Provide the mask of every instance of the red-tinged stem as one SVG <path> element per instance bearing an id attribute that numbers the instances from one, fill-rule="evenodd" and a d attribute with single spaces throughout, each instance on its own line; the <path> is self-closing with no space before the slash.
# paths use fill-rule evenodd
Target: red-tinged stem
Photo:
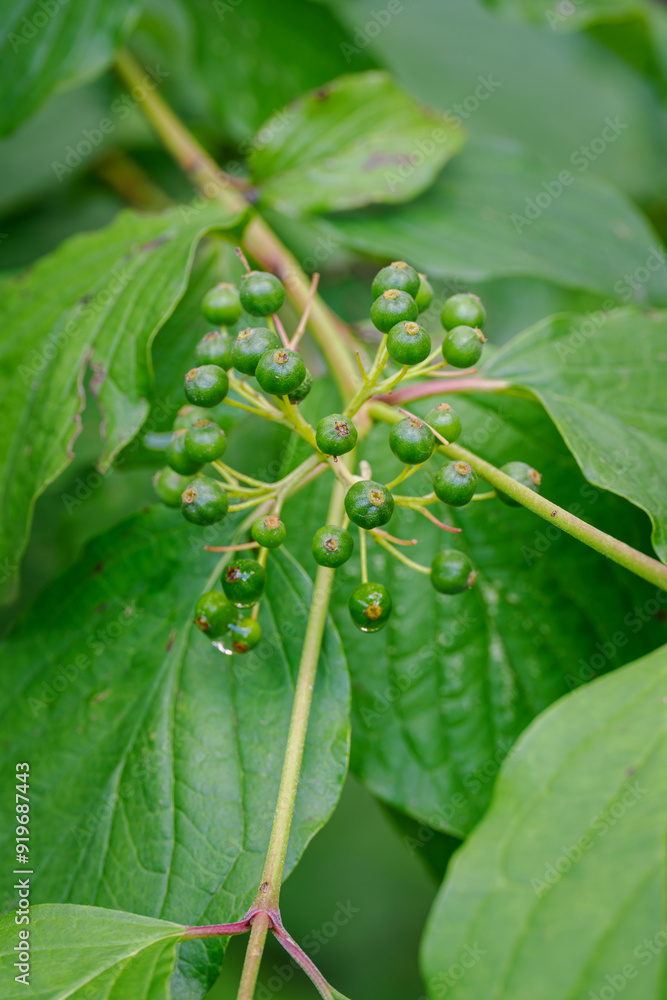
<path id="1" fill-rule="evenodd" d="M 411 508 L 417 510 L 433 523 L 441 529 L 451 533 L 461 533 L 462 529 L 460 528 L 450 526 L 438 520 L 429 510 L 422 506 Z"/>
<path id="2" fill-rule="evenodd" d="M 196 939 L 208 937 L 214 937 L 229 936 L 246 933 L 250 930 L 252 919 L 258 911 L 256 907 L 252 907 L 240 921 L 232 923 L 211 925 L 196 926 L 192 926 L 185 929 L 182 938 L 187 939 Z"/>
<path id="3" fill-rule="evenodd" d="M 431 381 L 407 386 L 384 395 L 375 396 L 376 401 L 397 405 L 417 399 L 454 392 L 498 392 L 511 388 L 511 383 L 503 380 L 474 376 L 443 379 L 435 379 Z"/>
<path id="4" fill-rule="evenodd" d="M 259 543 L 253 541 L 253 542 L 244 543 L 226 546 L 204 546 L 204 550 L 215 552 L 231 552 L 251 549 L 259 547 Z"/>
<path id="5" fill-rule="evenodd" d="M 272 929 L 273 934 L 288 954 L 296 961 L 313 983 L 324 1000 L 335 1000 L 335 996 L 330 985 L 319 970 L 308 956 L 283 926 L 279 911 L 273 910 L 268 912 L 273 924 Z"/>
<path id="6" fill-rule="evenodd" d="M 285 348 L 290 348 L 290 340 L 280 319 L 276 313 L 271 316 L 282 343 Z"/>

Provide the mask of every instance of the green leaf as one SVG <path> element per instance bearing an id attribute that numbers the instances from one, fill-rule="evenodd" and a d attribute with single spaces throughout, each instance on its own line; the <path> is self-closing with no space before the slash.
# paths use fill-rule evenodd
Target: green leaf
<path id="1" fill-rule="evenodd" d="M 151 341 L 184 292 L 195 248 L 202 237 L 212 230 L 228 228 L 235 220 L 213 204 L 199 209 L 184 207 L 154 216 L 123 211 L 111 225 L 95 233 L 75 236 L 26 272 L 2 284 L 3 338 L 0 348 L 0 395 L 10 401 L 0 443 L 0 499 L 4 510 L 0 534 L 0 563 L 5 581 L 24 550 L 34 500 L 71 460 L 71 448 L 80 427 L 83 376 L 88 364 L 94 372 L 91 385 L 103 413 L 105 444 L 99 462 L 105 469 L 119 449 L 135 435 L 148 413 L 152 378 L 149 357 Z"/>
<path id="2" fill-rule="evenodd" d="M 24 997 L 38 997 L 50 1000 L 102 1000 L 171 1000 L 169 984 L 175 962 L 178 939 L 185 928 L 177 924 L 145 918 L 132 913 L 86 906 L 41 905 L 30 908 L 30 924 L 16 926 L 14 912 L 0 918 L 0 991 L 5 1000 L 19 1000 Z M 27 979 L 17 982 L 17 976 L 25 975 L 25 970 L 14 966 L 18 959 L 16 949 L 27 940 L 19 934 L 26 934 L 29 946 L 29 970 Z"/>
<path id="3" fill-rule="evenodd" d="M 628 309 L 605 313 L 601 311 L 582 316 L 561 316 L 545 320 L 515 337 L 498 352 L 484 370 L 485 374 L 527 389 L 539 399 L 555 423 L 588 480 L 629 499 L 648 513 L 654 525 L 654 547 L 663 560 L 667 560 L 667 414 L 664 407 L 667 358 L 663 340 L 667 334 L 667 315 Z"/>
<path id="4" fill-rule="evenodd" d="M 660 253 L 660 240 L 639 212 L 618 192 L 594 176 L 570 168 L 571 183 L 563 185 L 558 179 L 559 172 L 521 151 L 516 145 L 503 141 L 475 142 L 445 170 L 434 187 L 413 204 L 380 211 L 370 210 L 328 220 L 332 235 L 348 247 L 386 260 L 401 257 L 432 276 L 453 277 L 466 281 L 522 275 L 544 279 L 552 283 L 628 299 L 634 295 L 639 302 L 667 302 L 667 274 L 664 267 L 647 272 L 647 267 Z M 639 274 L 634 288 L 627 277 Z"/>
<path id="5" fill-rule="evenodd" d="M 466 1000 L 493 996 L 495 1000 L 567 1000 L 622 995 L 630 1000 L 660 1000 L 664 995 L 665 899 L 665 838 L 667 834 L 667 771 L 665 767 L 667 654 L 664 648 L 564 699 L 540 716 L 518 743 L 510 760 L 503 766 L 489 814 L 457 855 L 430 917 L 423 944 L 422 965 L 430 996 Z"/>
<path id="6" fill-rule="evenodd" d="M 111 62 L 114 51 L 131 29 L 139 8 L 135 0 L 61 0 L 27 0 L 24 4 L 4 4 L 0 25 L 0 135 L 10 132 L 25 118 L 36 110 L 51 95 L 72 88 L 101 74 Z"/>
<path id="7" fill-rule="evenodd" d="M 490 499 L 457 511 L 438 506 L 434 513 L 463 528 L 462 535 L 447 534 L 414 513 L 398 511 L 388 527 L 393 534 L 419 543 L 406 554 L 428 567 L 439 548 L 464 548 L 479 572 L 473 589 L 455 597 L 437 596 L 426 577 L 418 576 L 369 542 L 369 578 L 384 582 L 394 597 L 394 612 L 386 628 L 374 635 L 361 635 L 350 622 L 346 602 L 359 577 L 358 553 L 337 572 L 333 611 L 345 645 L 353 683 L 353 771 L 378 797 L 435 829 L 461 836 L 469 832 L 487 807 L 500 764 L 521 732 L 540 711 L 571 689 L 650 650 L 665 638 L 665 629 L 657 616 L 664 604 L 661 593 L 524 510 Z M 646 519 L 626 503 L 586 483 L 539 404 L 506 397 L 457 398 L 452 401 L 463 422 L 462 443 L 496 464 L 518 459 L 534 464 L 543 474 L 543 492 L 568 509 L 642 549 L 649 544 Z M 314 565 L 308 549 L 313 532 L 323 521 L 325 477 L 301 500 L 297 497 L 283 510 L 290 545 L 308 567 Z M 379 481 L 389 482 L 401 468 L 387 448 L 388 427 L 376 428 L 361 450 Z M 426 493 L 440 461 L 436 456 L 428 474 L 415 475 L 396 491 Z M 435 403 L 435 398 L 413 408 L 422 415 Z"/>
<path id="8" fill-rule="evenodd" d="M 371 0 L 328 0 L 338 16 L 348 25 L 349 41 L 356 46 L 354 69 L 368 51 L 415 97 L 461 117 L 474 140 L 506 138 L 539 155 L 547 164 L 539 180 L 548 180 L 572 165 L 572 157 L 600 137 L 607 117 L 617 115 L 630 126 L 617 141 L 606 145 L 601 156 L 595 152 L 589 169 L 643 204 L 662 200 L 666 192 L 665 157 L 665 132 L 667 113 L 654 84 L 587 35 L 565 35 L 501 18 L 480 4 L 462 0 L 448 0 L 445 17 L 441 0 L 423 0 L 405 5 L 389 20 L 382 14 L 388 8 Z M 587 11 L 590 3 L 563 4 L 568 10 Z M 560 0 L 549 4 L 555 12 L 561 9 Z M 627 35 L 627 21 L 618 28 Z M 526 189 L 520 202 L 533 193 Z"/>
<path id="9" fill-rule="evenodd" d="M 155 507 L 96 539 L 78 564 L 46 590 L 17 629 L 4 643 L 3 658 L 12 663 L 13 690 L 4 689 L 0 702 L 5 814 L 13 797 L 12 771 L 16 761 L 29 760 L 35 858 L 32 902 L 70 902 L 112 907 L 191 924 L 224 922 L 242 917 L 257 889 L 270 833 L 312 584 L 290 556 L 272 552 L 267 569 L 267 588 L 259 616 L 265 636 L 257 649 L 243 657 L 225 657 L 191 624 L 195 599 L 219 579 L 220 558 L 201 546 L 229 542 L 232 528 L 218 525 L 203 531 L 187 525 L 179 513 Z M 339 637 L 330 625 L 325 634 L 286 870 L 291 870 L 310 838 L 325 823 L 337 800 L 347 767 L 349 683 Z M 179 997 L 198 997 L 210 986 L 219 968 L 222 945 L 216 940 L 184 944 L 173 988 Z M 10 825 L 6 818 L 1 849 L 7 857 Z"/>
<path id="10" fill-rule="evenodd" d="M 239 145 L 235 158 L 244 158 L 248 151 L 253 134 L 269 118 L 277 128 L 282 124 L 281 108 L 299 95 L 334 78 L 347 69 L 350 62 L 344 47 L 348 40 L 334 12 L 308 0 L 281 0 L 280 6 L 268 0 L 178 0 L 175 17 L 162 0 L 145 2 L 146 11 L 141 26 L 149 38 L 150 52 L 159 45 L 159 55 L 173 73 L 167 84 L 178 105 L 186 93 L 189 106 L 196 99 L 206 117 Z M 355 69 L 366 69 L 374 63 L 364 56 L 355 60 Z M 165 38 L 165 21 L 171 12 L 173 18 Z"/>
<path id="11" fill-rule="evenodd" d="M 278 115 L 279 123 L 268 123 L 256 136 L 251 150 L 250 161 L 253 179 L 258 186 L 264 203 L 278 207 L 288 215 L 309 211 L 319 212 L 353 208 L 376 202 L 390 203 L 410 200 L 430 185 L 442 167 L 463 145 L 463 130 L 441 113 L 420 106 L 384 72 L 372 71 L 343 76 L 295 101 Z"/>

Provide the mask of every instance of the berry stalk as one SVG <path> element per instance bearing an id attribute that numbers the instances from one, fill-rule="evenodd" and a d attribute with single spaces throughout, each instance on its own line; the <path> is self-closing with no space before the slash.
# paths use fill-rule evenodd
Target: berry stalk
<path id="1" fill-rule="evenodd" d="M 242 192 L 247 186 L 220 168 L 177 117 L 158 92 L 144 90 L 144 95 L 138 102 L 164 144 L 191 180 L 195 188 L 206 198 L 217 201 L 227 209 L 245 216 L 251 213 L 243 233 L 243 242 L 247 252 L 265 268 L 283 281 L 289 297 L 300 313 L 310 310 L 309 326 L 318 345 L 327 359 L 333 377 L 344 395 L 349 397 L 356 391 L 359 380 L 353 356 L 355 348 L 349 329 L 317 294 L 311 295 L 311 283 L 294 257 L 259 215 L 253 213 Z M 131 89 L 140 85 L 143 77 L 141 67 L 127 50 L 122 50 L 115 56 L 115 67 L 123 82 Z"/>
<path id="2" fill-rule="evenodd" d="M 663 589 L 667 589 L 667 566 L 587 523 L 504 473 L 499 469 L 458 444 L 440 445 L 439 450 L 453 460 L 467 462 L 478 475 L 495 488 L 544 519 L 638 576 Z M 400 419 L 399 412 L 383 403 L 372 402 L 369 406 L 369 413 L 373 419 L 393 424 Z"/>

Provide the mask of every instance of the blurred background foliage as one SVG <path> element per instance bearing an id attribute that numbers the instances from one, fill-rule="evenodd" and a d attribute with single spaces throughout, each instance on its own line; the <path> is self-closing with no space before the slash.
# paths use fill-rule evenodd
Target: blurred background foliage
<path id="1" fill-rule="evenodd" d="M 9 57 L 7 34 L 30 9 L 4 13 L 1 91 L 16 113 L 5 111 L 0 149 L 0 272 L 23 269 L 73 233 L 102 227 L 127 203 L 156 209 L 193 193 L 109 68 L 114 45 L 126 37 L 143 66 L 163 76 L 160 90 L 209 151 L 231 172 L 245 176 L 252 135 L 294 98 L 340 75 L 385 68 L 415 99 L 462 118 L 467 138 L 465 149 L 446 166 L 432 190 L 404 208 L 378 207 L 314 218 L 278 203 L 266 204 L 266 217 L 297 256 L 324 273 L 320 291 L 348 321 L 365 316 L 372 259 L 402 254 L 422 266 L 434 260 L 437 298 L 469 283 L 484 298 L 495 345 L 553 311 L 596 308 L 610 298 L 667 305 L 665 271 L 649 284 L 618 288 L 623 242 L 658 248 L 667 233 L 667 9 L 658 3 L 609 0 L 498 0 L 487 5 L 471 0 L 338 0 L 330 3 L 300 0 L 156 0 L 92 5 L 108 29 L 85 52 L 64 20 L 82 10 L 73 0 L 43 31 L 61 33 L 53 66 L 39 66 L 39 46 L 19 46 L 20 73 Z M 421 831 L 417 851 L 407 819 L 389 815 L 352 779 L 334 818 L 314 842 L 284 891 L 285 920 L 298 940 L 317 930 L 326 938 L 319 957 L 324 972 L 346 993 L 416 1000 L 423 994 L 415 964 L 419 935 L 453 842 Z M 1 613 L 4 632 L 35 593 L 74 560 L 86 540 L 153 498 L 149 474 L 160 459 L 138 443 L 128 446 L 104 476 L 94 466 L 100 450 L 100 416 L 89 393 L 74 462 L 38 501 L 18 599 Z M 174 372 L 203 331 L 198 311 L 199 292 L 233 267 L 225 244 L 199 253 L 188 296 L 155 341 L 156 390 L 149 430 L 165 430 L 179 404 Z M 506 218 L 568 168 L 577 176 L 575 203 L 568 216 L 566 197 L 554 212 L 555 222 L 531 243 L 507 232 Z M 221 979 L 212 996 L 224 997 L 237 977 L 243 946 L 234 941 Z M 618 138 L 577 166 L 576 151 L 590 148 L 609 120 L 620 122 Z M 251 449 L 258 468 L 265 465 L 281 429 L 266 428 Z M 113 125 L 89 155 L 79 156 L 74 148 L 106 117 Z M 285 974 L 278 993 L 295 1000 L 312 992 L 301 976 Z M 249 429 L 242 419 L 230 443 L 229 462 L 247 449 Z M 582 263 L 558 268 L 549 257 L 571 257 L 580 239 Z M 286 958 L 274 948 L 266 964 L 265 981 Z M 339 905 L 355 909 L 353 915 L 333 923 Z M 487 97 L 473 99 L 481 81 L 486 81 Z M 617 240 L 607 238 L 615 220 Z"/>

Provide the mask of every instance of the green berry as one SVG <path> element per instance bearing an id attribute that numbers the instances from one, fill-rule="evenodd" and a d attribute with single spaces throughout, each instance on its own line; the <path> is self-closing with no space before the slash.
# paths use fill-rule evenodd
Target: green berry
<path id="1" fill-rule="evenodd" d="M 229 506 L 229 499 L 222 486 L 216 481 L 205 476 L 199 476 L 183 491 L 181 509 L 184 516 L 189 522 L 202 526 L 210 525 L 222 520 L 227 513 Z"/>
<path id="2" fill-rule="evenodd" d="M 499 470 L 536 493 L 540 493 L 541 474 L 536 470 L 524 462 L 514 461 L 505 464 Z M 497 497 L 504 503 L 509 506 L 521 506 L 518 501 L 496 489 Z"/>
<path id="3" fill-rule="evenodd" d="M 183 429 L 187 430 L 199 420 L 204 419 L 210 419 L 210 414 L 208 409 L 201 407 L 194 406 L 190 404 L 185 404 L 178 412 L 173 424 L 173 430 L 179 430 Z"/>
<path id="4" fill-rule="evenodd" d="M 277 312 L 283 304 L 285 297 L 285 289 L 281 281 L 274 275 L 268 272 L 251 271 L 242 278 L 240 285 L 240 300 L 244 310 L 252 316 L 267 316 Z"/>
<path id="5" fill-rule="evenodd" d="M 232 339 L 228 332 L 219 330 L 206 333 L 195 349 L 195 358 L 197 365 L 214 364 L 228 371 L 232 366 Z"/>
<path id="6" fill-rule="evenodd" d="M 475 365 L 480 358 L 485 337 L 479 329 L 468 326 L 457 326 L 445 334 L 442 346 L 443 357 L 448 364 L 456 368 L 467 368 Z"/>
<path id="7" fill-rule="evenodd" d="M 280 396 L 286 395 L 295 390 L 304 380 L 306 376 L 306 370 L 301 354 L 283 347 L 266 351 L 261 357 L 256 367 L 255 376 L 261 388 L 269 394 Z"/>
<path id="8" fill-rule="evenodd" d="M 428 309 L 434 297 L 434 290 L 425 274 L 419 273 L 420 283 L 419 289 L 415 297 L 415 301 L 419 310 L 420 314 Z"/>
<path id="9" fill-rule="evenodd" d="M 227 442 L 224 432 L 217 424 L 207 419 L 197 421 L 186 433 L 184 447 L 188 456 L 195 461 L 202 463 L 212 462 L 221 457 L 226 450 Z"/>
<path id="10" fill-rule="evenodd" d="M 394 510 L 394 500 L 390 490 L 381 484 L 370 480 L 362 480 L 353 484 L 348 490 L 345 497 L 345 506 L 347 514 L 351 521 L 363 528 L 370 529 L 384 525 L 390 520 Z"/>
<path id="11" fill-rule="evenodd" d="M 271 549 L 279 547 L 285 541 L 286 535 L 285 525 L 279 517 L 275 515 L 269 515 L 265 517 L 256 519 L 251 526 L 251 535 L 254 541 L 263 547 Z"/>
<path id="12" fill-rule="evenodd" d="M 229 387 L 229 379 L 224 369 L 216 365 L 208 364 L 189 370 L 185 377 L 185 394 L 188 402 L 198 406 L 211 407 L 221 402 L 227 394 Z"/>
<path id="13" fill-rule="evenodd" d="M 202 595 L 197 602 L 195 609 L 194 624 L 212 639 L 219 638 L 227 632 L 230 625 L 239 613 L 222 591 L 212 590 Z"/>
<path id="14" fill-rule="evenodd" d="M 451 595 L 463 592 L 474 584 L 477 575 L 469 558 L 460 550 L 448 549 L 437 553 L 431 564 L 431 583 L 436 590 L 441 593 Z"/>
<path id="15" fill-rule="evenodd" d="M 358 434 L 355 426 L 351 419 L 342 414 L 333 413 L 323 418 L 316 425 L 316 443 L 320 451 L 328 455 L 342 455 L 352 450 L 356 445 Z"/>
<path id="16" fill-rule="evenodd" d="M 299 386 L 287 395 L 290 403 L 297 404 L 303 401 L 307 396 L 311 390 L 312 386 L 312 376 L 306 370 L 306 376 Z"/>
<path id="17" fill-rule="evenodd" d="M 464 325 L 482 328 L 486 319 L 486 312 L 479 297 L 471 293 L 460 293 L 452 296 L 446 300 L 442 308 L 441 321 L 445 330 L 451 330 L 457 326 Z"/>
<path id="18" fill-rule="evenodd" d="M 460 419 L 452 407 L 447 403 L 444 402 L 439 404 L 426 415 L 425 422 L 436 431 L 450 443 L 456 441 L 460 435 L 462 429 Z"/>
<path id="19" fill-rule="evenodd" d="M 262 629 L 258 622 L 249 617 L 240 617 L 231 623 L 229 629 L 232 639 L 232 649 L 234 653 L 241 654 L 247 653 L 258 645 L 262 636 Z"/>
<path id="20" fill-rule="evenodd" d="M 409 465 L 416 465 L 427 461 L 433 453 L 436 443 L 434 435 L 430 429 L 423 421 L 416 417 L 410 416 L 398 422 L 392 427 L 389 437 L 389 444 L 392 451 L 399 460 Z"/>
<path id="21" fill-rule="evenodd" d="M 235 368 L 242 373 L 248 375 L 254 375 L 259 361 L 263 354 L 268 350 L 278 348 L 282 345 L 278 334 L 268 328 L 258 327 L 244 329 L 239 333 L 232 347 L 232 361 Z"/>
<path id="22" fill-rule="evenodd" d="M 353 622 L 362 632 L 376 632 L 383 628 L 390 616 L 392 608 L 392 599 L 386 587 L 379 583 L 370 582 L 361 584 L 354 589 L 348 600 L 348 608 Z"/>
<path id="23" fill-rule="evenodd" d="M 237 322 L 242 312 L 239 292 L 233 284 L 225 283 L 220 283 L 208 291 L 202 301 L 202 311 L 205 318 L 211 323 L 223 326 L 231 325 Z"/>
<path id="24" fill-rule="evenodd" d="M 478 478 L 476 473 L 468 463 L 463 461 L 453 461 L 444 465 L 438 472 L 434 478 L 433 487 L 438 498 L 445 503 L 457 507 L 466 505 L 471 499 L 474 494 Z"/>
<path id="25" fill-rule="evenodd" d="M 406 292 L 390 289 L 377 298 L 371 307 L 370 313 L 371 319 L 376 328 L 386 334 L 392 327 L 401 322 L 415 321 L 419 313 L 414 299 Z"/>
<path id="26" fill-rule="evenodd" d="M 167 507 L 180 507 L 182 494 L 192 480 L 192 475 L 182 475 L 167 466 L 157 472 L 153 478 L 153 484 L 158 497 Z"/>
<path id="27" fill-rule="evenodd" d="M 401 365 L 412 365 L 417 364 L 425 360 L 431 352 L 431 339 L 428 333 L 415 322 L 408 321 L 399 323 L 392 327 L 388 333 L 386 346 L 390 357 L 397 363 Z"/>
<path id="28" fill-rule="evenodd" d="M 381 269 L 374 278 L 372 285 L 372 291 L 373 299 L 376 299 L 386 291 L 393 289 L 404 291 L 413 297 L 417 296 L 420 286 L 420 278 L 416 270 L 403 261 L 397 261 Z"/>
<path id="29" fill-rule="evenodd" d="M 263 568 L 256 560 L 247 558 L 237 558 L 231 560 L 224 568 L 221 579 L 224 592 L 230 601 L 237 607 L 248 607 L 256 603 L 262 595 L 265 582 L 265 572 Z"/>
<path id="30" fill-rule="evenodd" d="M 319 565 L 331 568 L 336 568 L 348 561 L 353 552 L 354 542 L 351 534 L 346 530 L 334 525 L 327 525 L 317 530 L 314 536 L 311 547 L 312 556 Z"/>
<path id="31" fill-rule="evenodd" d="M 185 445 L 185 439 L 188 432 L 184 430 L 178 430 L 173 432 L 172 436 L 166 450 L 166 458 L 169 465 L 173 470 L 183 476 L 191 476 L 199 470 L 202 464 L 200 460 L 193 459 L 186 450 Z"/>

